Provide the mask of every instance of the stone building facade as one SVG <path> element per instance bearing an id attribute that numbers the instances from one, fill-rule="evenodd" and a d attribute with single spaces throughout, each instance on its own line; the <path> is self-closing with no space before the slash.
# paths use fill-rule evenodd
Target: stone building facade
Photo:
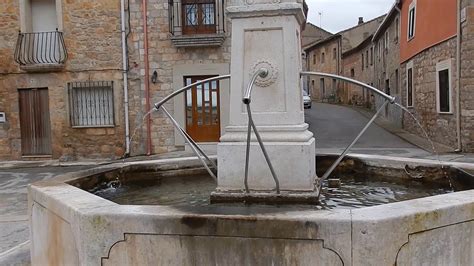
<path id="1" fill-rule="evenodd" d="M 382 22 L 385 16 L 384 14 L 380 16 L 365 22 L 364 21 L 363 17 L 360 17 L 357 25 L 353 27 L 349 28 L 338 33 L 342 36 L 342 49 L 343 53 L 348 51 L 356 47 L 374 33 Z"/>
<path id="2" fill-rule="evenodd" d="M 322 72 L 340 75 L 344 74 L 350 77 L 350 71 L 351 67 L 344 67 L 343 54 L 347 52 L 352 55 L 351 49 L 361 49 L 360 45 L 370 47 L 368 37 L 372 35 L 385 16 L 381 16 L 366 22 L 361 18 L 356 26 L 350 28 L 342 31 L 314 44 L 310 45 L 305 48 L 307 65 L 309 71 Z M 348 103 L 352 95 L 349 95 L 349 87 L 344 83 L 334 79 L 312 77 L 308 81 L 313 100 L 318 101 L 323 101 Z M 351 65 L 360 64 L 359 69 L 363 72 L 364 76 L 355 76 L 353 78 L 367 80 L 370 85 L 369 77 L 374 78 L 368 74 L 372 68 L 362 71 L 361 66 L 362 62 L 360 57 L 352 57 L 345 61 Z M 367 94 L 363 92 L 361 97 Z M 366 100 L 371 97 L 365 96 Z M 348 73 L 344 72 L 347 69 Z"/>
<path id="3" fill-rule="evenodd" d="M 4 59 L 0 63 L 0 159 L 27 159 L 48 158 L 66 160 L 86 158 L 118 158 L 126 155 L 127 139 L 125 127 L 127 116 L 129 120 L 131 142 L 130 155 L 161 153 L 185 148 L 184 140 L 161 110 L 145 117 L 152 105 L 185 85 L 211 77 L 230 73 L 231 24 L 225 13 L 228 1 L 219 0 L 199 1 L 177 0 L 172 1 L 156 0 L 139 1 L 133 0 L 125 1 L 126 67 L 127 84 L 123 84 L 124 74 L 122 56 L 121 1 L 86 1 L 76 2 L 57 0 L 8 0 L 0 4 L 0 57 Z M 175 98 L 164 106 L 188 133 L 204 146 L 214 147 L 228 122 L 229 80 L 224 80 L 217 82 L 207 83 Z M 330 34 L 310 24 L 302 34 L 305 42 L 312 43 Z M 44 48 L 37 48 L 43 35 L 52 40 Z M 38 110 L 25 107 L 33 106 L 20 98 L 38 101 Z M 33 46 L 41 52 L 30 52 Z M 128 98 L 123 98 L 127 86 Z M 37 115 L 42 123 L 36 125 Z M 49 35 L 40 33 L 47 31 Z M 20 40 L 18 33 L 21 28 Z"/>
<path id="4" fill-rule="evenodd" d="M 341 67 L 340 53 L 341 35 L 333 35 L 306 48 L 305 52 L 306 54 L 306 63 L 309 71 L 335 74 L 339 74 Z M 333 100 L 338 86 L 338 81 L 327 78 L 312 76 L 307 79 L 309 91 L 313 100 L 320 102 Z"/>
<path id="5" fill-rule="evenodd" d="M 7 0 L 0 3 L 0 64 L 0 113 L 4 120 L 0 119 L 0 160 L 9 159 L 26 159 L 49 158 L 69 160 L 85 157 L 90 158 L 117 158 L 123 156 L 124 146 L 122 76 L 120 17 L 120 3 L 116 1 L 55 1 Z M 102 116 L 91 118 L 77 112 L 84 109 L 86 102 L 78 105 L 78 101 L 94 96 L 96 101 L 100 97 L 86 91 L 90 90 L 101 93 L 102 100 L 107 101 L 107 111 L 102 104 Z M 60 44 L 62 35 L 64 39 L 64 45 Z M 91 109 L 98 111 L 98 105 Z M 83 92 L 82 96 L 76 92 Z"/>
<path id="6" fill-rule="evenodd" d="M 372 41 L 372 35 L 370 35 L 361 43 L 356 47 L 342 54 L 342 69 L 343 76 L 352 78 L 369 85 L 373 85 L 374 71 L 374 58 L 370 52 L 373 48 Z M 372 93 L 366 89 L 356 85 L 347 83 L 345 83 L 339 87 L 337 95 L 341 103 L 345 104 L 362 106 L 370 108 L 373 102 L 374 97 Z"/>
<path id="7" fill-rule="evenodd" d="M 474 61 L 472 57 L 474 53 L 474 0 L 462 0 L 460 9 L 461 25 L 461 44 L 460 51 L 461 57 L 468 57 L 467 60 L 461 60 L 460 65 L 460 110 L 460 147 L 462 151 L 474 152 L 474 85 Z"/>
<path id="8" fill-rule="evenodd" d="M 308 56 L 306 52 L 306 49 L 323 40 L 332 36 L 332 34 L 318 27 L 311 23 L 307 22 L 301 34 L 302 35 L 301 42 L 303 52 L 302 53 L 302 65 L 303 63 L 302 70 L 305 71 L 309 71 L 310 67 L 309 64 L 311 64 L 310 60 L 308 60 Z M 311 78 L 304 76 L 303 79 L 303 90 L 311 94 L 312 89 L 311 87 Z"/>
<path id="9" fill-rule="evenodd" d="M 442 114 L 437 111 L 436 89 L 437 85 L 437 65 L 442 61 L 449 69 L 449 76 L 452 92 L 456 93 L 455 83 L 456 45 L 456 39 L 452 38 L 435 46 L 431 47 L 420 54 L 412 58 L 408 62 L 401 64 L 401 70 L 402 86 L 408 90 L 409 76 L 412 76 L 412 81 L 413 95 L 412 104 L 408 103 L 408 92 L 404 93 L 403 103 L 420 121 L 432 140 L 455 148 L 456 138 L 456 117 L 451 113 L 455 110 L 454 101 L 451 102 L 451 112 Z M 410 115 L 405 114 L 403 118 L 403 128 L 424 138 L 425 137 L 422 131 Z M 407 73 L 411 68 L 412 74 Z"/>
<path id="10" fill-rule="evenodd" d="M 136 131 L 136 135 L 132 143 L 132 154 L 162 153 L 184 148 L 184 140 L 173 126 L 170 121 L 161 111 L 151 114 L 151 135 L 147 136 L 146 123 L 142 123 L 144 115 L 147 111 L 145 105 L 145 82 L 149 85 L 151 103 L 157 102 L 185 85 L 185 77 L 202 78 L 230 73 L 230 24 L 224 13 L 223 1 L 216 1 L 215 12 L 219 12 L 215 19 L 216 28 L 212 32 L 200 33 L 199 29 L 195 32 L 184 33 L 184 27 L 180 22 L 182 5 L 178 2 L 172 2 L 161 0 L 148 0 L 148 14 L 147 18 L 148 26 L 148 45 L 149 77 L 156 71 L 158 81 L 154 83 L 145 79 L 145 58 L 143 26 L 143 11 L 142 1 L 130 1 L 131 30 L 129 41 L 129 59 L 131 63 L 130 76 L 130 110 L 131 132 Z M 228 122 L 228 113 L 227 108 L 229 100 L 229 81 L 220 81 L 219 86 L 220 107 L 219 116 L 220 126 L 218 136 L 222 133 Z M 186 126 L 185 96 L 181 94 L 165 106 L 185 130 Z M 151 139 L 150 150 L 147 149 L 147 139 Z M 212 144 L 219 139 L 211 141 L 205 141 Z"/>
<path id="11" fill-rule="evenodd" d="M 398 4 L 394 4 L 375 33 L 372 40 L 373 46 L 370 51 L 370 56 L 373 60 L 374 68 L 374 75 L 373 84 L 379 89 L 392 96 L 396 97 L 396 102 L 401 104 L 401 99 L 402 93 L 400 75 L 400 17 Z M 401 128 L 403 111 L 399 107 L 392 105 L 387 105 L 384 112 L 380 113 L 382 117 L 389 121 L 396 127 Z M 377 109 L 386 101 L 382 97 L 375 95 L 375 109 Z"/>
<path id="12" fill-rule="evenodd" d="M 458 8 L 454 1 L 441 1 L 434 3 L 424 0 L 410 1 L 412 0 L 401 1 L 400 59 L 401 63 L 400 70 L 403 92 L 402 102 L 405 107 L 418 118 L 432 140 L 456 149 L 457 143 L 457 107 L 456 96 L 458 88 L 457 57 L 456 53 L 457 47 L 457 20 Z M 405 113 L 403 117 L 403 128 L 424 138 L 424 134 L 411 116 Z M 470 61 L 471 53 L 463 53 L 462 62 Z M 467 105 L 472 107 L 472 101 Z M 463 96 L 469 98 L 468 94 Z M 443 20 L 438 19 L 443 16 Z"/>
<path id="13" fill-rule="evenodd" d="M 333 34 L 309 22 L 307 22 L 301 34 L 302 36 L 301 42 L 303 50 L 307 47 L 317 42 L 327 38 L 333 35 Z"/>

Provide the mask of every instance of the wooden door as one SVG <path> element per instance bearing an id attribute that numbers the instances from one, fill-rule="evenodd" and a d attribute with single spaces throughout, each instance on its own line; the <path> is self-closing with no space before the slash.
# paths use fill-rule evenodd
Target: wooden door
<path id="1" fill-rule="evenodd" d="M 51 133 L 49 111 L 49 107 L 48 88 L 42 88 L 40 89 L 19 89 L 19 96 L 20 118 L 21 141 L 22 155 L 26 156 L 45 155 L 52 155 L 51 144 Z"/>
<path id="2" fill-rule="evenodd" d="M 186 92 L 185 101 L 186 111 L 186 132 L 197 142 L 218 142 L 220 137 L 220 110 L 219 87 L 219 81 L 213 81 L 200 85 L 196 86 Z M 185 86 L 207 78 L 212 76 L 190 76 L 184 78 Z"/>

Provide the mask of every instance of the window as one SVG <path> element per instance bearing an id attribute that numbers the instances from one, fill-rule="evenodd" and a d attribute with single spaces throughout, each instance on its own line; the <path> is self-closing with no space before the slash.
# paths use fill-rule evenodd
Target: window
<path id="1" fill-rule="evenodd" d="M 368 69 L 369 65 L 369 50 L 366 50 L 366 66 Z"/>
<path id="2" fill-rule="evenodd" d="M 216 33 L 216 25 L 215 18 L 216 20 L 215 7 L 215 1 L 211 0 L 182 0 L 183 28 L 183 34 L 201 34 Z"/>
<path id="3" fill-rule="evenodd" d="M 355 71 L 353 67 L 351 70 L 351 77 L 355 77 Z"/>
<path id="4" fill-rule="evenodd" d="M 388 29 L 385 33 L 385 39 L 384 44 L 385 52 L 388 52 L 389 46 L 389 34 Z"/>
<path id="5" fill-rule="evenodd" d="M 437 89 L 437 111 L 440 113 L 451 113 L 451 60 L 449 59 L 436 64 L 436 71 L 437 75 L 436 79 Z"/>
<path id="6" fill-rule="evenodd" d="M 382 43 L 380 40 L 378 43 L 378 58 L 379 62 L 381 60 L 382 50 Z"/>
<path id="7" fill-rule="evenodd" d="M 316 54 L 313 54 L 313 65 L 317 64 L 316 63 Z"/>
<path id="8" fill-rule="evenodd" d="M 373 58 L 373 47 L 371 47 L 370 50 L 370 65 L 372 66 L 374 61 Z"/>
<path id="9" fill-rule="evenodd" d="M 385 82 L 385 90 L 386 94 L 391 95 L 390 82 L 390 81 L 388 78 Z"/>
<path id="10" fill-rule="evenodd" d="M 67 56 L 67 52 L 64 41 L 62 30 L 62 17 L 61 0 L 20 0 L 20 30 L 15 52 L 15 60 L 22 66 L 33 66 L 28 70 L 46 70 L 50 67 L 55 68 L 64 66 Z"/>
<path id="11" fill-rule="evenodd" d="M 23 12 L 20 12 L 21 16 L 21 32 L 51 32 L 57 29 L 61 31 L 63 27 L 62 14 L 62 0 L 20 0 L 20 7 Z"/>
<path id="12" fill-rule="evenodd" d="M 411 62 L 407 64 L 407 107 L 413 107 L 414 103 L 413 100 L 414 91 L 413 90 L 413 63 Z"/>
<path id="13" fill-rule="evenodd" d="M 96 82 L 88 81 L 86 82 L 76 82 L 68 83 L 69 105 L 70 118 L 71 126 L 76 127 L 107 127 L 114 126 L 114 112 L 113 89 L 113 81 L 100 81 Z"/>
<path id="14" fill-rule="evenodd" d="M 395 71 L 395 84 L 394 93 L 397 94 L 399 93 L 399 72 L 397 68 Z"/>
<path id="15" fill-rule="evenodd" d="M 324 78 L 321 78 L 320 81 L 321 97 L 321 98 L 325 98 L 325 82 Z"/>
<path id="16" fill-rule="evenodd" d="M 416 0 L 413 0 L 409 7 L 408 22 L 408 40 L 410 40 L 415 37 L 416 21 Z"/>
<path id="17" fill-rule="evenodd" d="M 361 67 L 363 71 L 364 69 L 364 62 L 365 64 L 364 57 L 364 53 L 362 53 L 361 56 L 362 62 Z"/>
<path id="18" fill-rule="evenodd" d="M 395 43 L 398 43 L 399 35 L 399 21 L 398 17 L 395 21 Z"/>
<path id="19" fill-rule="evenodd" d="M 335 48 L 333 48 L 333 59 L 336 60 L 337 56 L 337 49 Z"/>
<path id="20" fill-rule="evenodd" d="M 324 51 L 321 55 L 321 63 L 325 63 L 325 54 Z"/>

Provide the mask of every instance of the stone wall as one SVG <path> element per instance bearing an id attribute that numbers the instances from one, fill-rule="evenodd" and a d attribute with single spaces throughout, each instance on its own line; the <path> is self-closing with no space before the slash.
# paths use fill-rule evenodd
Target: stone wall
<path id="1" fill-rule="evenodd" d="M 207 64 L 230 63 L 230 21 L 226 19 L 225 31 L 226 39 L 221 47 L 199 47 L 177 48 L 171 41 L 172 36 L 169 31 L 168 10 L 168 1 L 162 0 L 149 0 L 148 5 L 148 29 L 150 78 L 155 70 L 158 75 L 158 82 L 154 84 L 150 82 L 150 94 L 152 103 L 157 102 L 172 92 L 176 84 L 173 84 L 173 70 L 175 65 L 195 65 L 199 67 Z M 130 83 L 130 119 L 131 133 L 137 129 L 137 133 L 132 144 L 131 154 L 145 154 L 147 139 L 146 132 L 146 124 L 142 125 L 143 116 L 146 112 L 145 107 L 145 88 L 144 41 L 141 0 L 130 0 L 131 33 L 129 39 Z M 152 115 L 151 129 L 152 153 L 162 153 L 176 150 L 174 135 L 174 128 L 171 123 L 160 111 Z M 173 115 L 173 100 L 165 106 Z"/>
<path id="2" fill-rule="evenodd" d="M 28 88 L 48 88 L 52 143 L 52 158 L 66 160 L 78 159 L 83 157 L 92 158 L 116 158 L 122 156 L 124 144 L 122 83 L 121 64 L 120 3 L 112 0 L 81 2 L 83 1 L 62 1 L 62 17 L 58 18 L 62 21 L 65 41 L 69 56 L 64 68 L 58 72 L 29 73 L 21 70 L 14 60 L 14 54 L 18 31 L 21 27 L 19 1 L 13 0 L 0 2 L 0 59 L 0 112 L 6 112 L 7 123 L 0 125 L 0 159 L 21 159 L 21 142 L 18 99 L 17 89 Z M 67 83 L 75 81 L 114 81 L 115 123 L 115 128 L 85 128 L 81 129 L 71 128 L 68 116 L 68 108 Z"/>
<path id="3" fill-rule="evenodd" d="M 309 22 L 307 22 L 304 29 L 301 33 L 302 37 L 302 47 L 304 48 L 317 41 L 325 39 L 331 36 L 332 34 L 316 26 Z"/>
<path id="4" fill-rule="evenodd" d="M 404 91 L 401 85 L 400 78 L 400 34 L 395 31 L 397 31 L 396 20 L 400 15 L 395 15 L 390 19 L 390 23 L 385 30 L 379 33 L 377 38 L 374 41 L 374 80 L 373 82 L 375 87 L 387 93 L 386 84 L 386 80 L 389 80 L 390 95 L 396 97 L 396 102 L 400 103 L 402 91 Z M 402 127 L 402 110 L 396 106 L 392 105 L 388 105 L 385 111 L 380 115 L 391 122 L 396 127 Z M 389 39 L 388 50 L 383 49 L 383 52 L 380 57 L 379 50 L 379 46 L 383 47 L 386 32 L 388 32 Z M 375 108 L 377 109 L 384 103 L 385 99 L 379 96 L 375 96 Z"/>
<path id="5" fill-rule="evenodd" d="M 380 24 L 384 20 L 385 15 L 383 15 L 366 22 L 340 32 L 339 33 L 342 37 L 342 52 L 346 52 L 356 47 L 376 31 Z"/>
<path id="6" fill-rule="evenodd" d="M 334 36 L 331 41 L 324 42 L 314 47 L 307 50 L 307 64 L 309 67 L 309 71 L 316 72 L 321 72 L 333 74 L 339 74 L 340 64 L 340 50 L 339 48 L 340 38 Z M 319 102 L 327 100 L 330 95 L 333 95 L 338 85 L 334 88 L 332 79 L 326 78 L 321 78 L 316 76 L 308 77 L 310 92 L 312 99 Z M 324 80 L 324 95 L 321 84 L 321 80 Z M 336 57 L 334 57 L 334 49 L 336 49 Z M 322 60 L 322 55 L 324 52 L 324 63 Z"/>
<path id="7" fill-rule="evenodd" d="M 462 0 L 462 8 L 466 8 L 466 21 L 462 23 L 462 36 L 461 55 L 463 59 L 461 62 L 461 89 L 460 93 L 461 123 L 461 138 L 463 151 L 470 152 L 474 152 L 474 93 L 473 95 L 474 87 L 474 64 L 472 55 L 474 54 L 474 0 Z"/>
<path id="8" fill-rule="evenodd" d="M 344 55 L 342 59 L 343 72 L 343 76 L 354 79 L 369 85 L 373 83 L 374 67 L 370 60 L 370 47 L 373 47 L 370 41 L 367 44 L 359 48 Z M 339 89 L 337 95 L 340 102 L 344 104 L 357 105 L 366 107 L 370 107 L 373 98 L 368 90 L 354 84 L 344 83 Z M 369 50 L 369 62 L 367 65 L 366 53 Z M 354 71 L 354 76 L 352 76 L 352 68 Z M 364 63 L 362 62 L 362 58 L 364 58 Z"/>
<path id="9" fill-rule="evenodd" d="M 418 54 L 409 61 L 413 61 L 413 87 L 414 93 L 413 106 L 410 110 L 420 121 L 432 140 L 455 148 L 456 140 L 456 118 L 455 114 L 456 106 L 455 98 L 456 92 L 456 38 L 452 38 L 448 40 L 432 47 Z M 441 114 L 437 112 L 436 97 L 436 63 L 452 58 L 451 75 L 452 97 L 452 114 Z M 403 119 L 403 125 L 405 129 L 420 136 L 424 137 L 423 133 L 415 122 L 408 114 L 404 114 Z M 402 95 L 403 101 L 403 105 L 407 107 L 407 95 L 406 91 L 407 85 L 407 62 L 402 63 L 400 73 L 402 82 L 401 84 L 404 91 Z"/>

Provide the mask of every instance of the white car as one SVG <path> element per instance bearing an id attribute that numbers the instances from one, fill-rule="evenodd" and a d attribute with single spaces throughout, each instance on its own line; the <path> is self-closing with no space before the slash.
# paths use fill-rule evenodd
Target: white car
<path id="1" fill-rule="evenodd" d="M 305 91 L 303 91 L 303 98 L 304 108 L 311 108 L 312 102 L 311 100 L 311 96 Z"/>

